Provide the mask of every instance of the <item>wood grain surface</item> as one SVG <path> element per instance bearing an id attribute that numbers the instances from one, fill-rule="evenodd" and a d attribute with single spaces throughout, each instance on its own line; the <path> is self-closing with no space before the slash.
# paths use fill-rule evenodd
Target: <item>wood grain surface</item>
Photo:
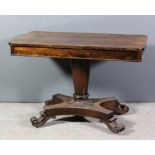
<path id="1" fill-rule="evenodd" d="M 20 36 L 11 41 L 10 40 L 11 51 L 12 55 L 31 56 L 43 56 L 60 58 L 83 59 L 109 60 L 119 60 L 138 61 L 142 61 L 142 53 L 146 45 L 147 35 L 135 35 L 117 34 L 95 33 L 79 33 L 57 32 L 40 32 L 34 31 L 36 32 L 30 32 Z"/>

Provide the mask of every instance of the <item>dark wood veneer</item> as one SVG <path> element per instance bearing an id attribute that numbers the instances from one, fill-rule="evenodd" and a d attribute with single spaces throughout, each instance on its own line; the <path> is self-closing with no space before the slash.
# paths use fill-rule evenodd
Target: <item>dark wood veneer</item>
<path id="1" fill-rule="evenodd" d="M 147 37 L 144 35 L 126 35 L 116 34 L 94 33 L 75 33 L 53 32 L 39 32 L 35 31 L 37 32 L 31 32 L 23 35 L 17 38 L 10 42 L 11 50 L 12 55 L 27 56 L 37 56 L 54 57 L 59 58 L 82 59 L 105 60 L 120 60 L 137 61 L 141 61 L 142 59 L 143 50 L 144 50 Z"/>
<path id="2" fill-rule="evenodd" d="M 44 111 L 40 113 L 40 118 L 32 117 L 31 120 L 32 126 L 39 127 L 46 123 L 50 118 L 54 118 L 58 115 L 70 115 L 87 116 L 96 118 L 105 123 L 110 130 L 115 133 L 122 131 L 125 127 L 122 123 L 118 123 L 116 117 L 113 116 L 127 113 L 129 109 L 126 105 L 122 105 L 115 97 L 105 98 L 89 98 L 88 89 L 89 76 L 90 64 L 90 60 L 112 60 L 135 61 L 142 61 L 142 57 L 144 49 L 145 49 L 147 36 L 145 35 L 110 34 L 100 33 L 78 33 L 56 32 L 30 32 L 18 37 L 9 43 L 11 47 L 11 55 L 22 56 L 47 57 L 61 58 L 72 59 L 72 71 L 74 87 L 74 92 L 73 97 L 60 94 L 53 95 L 52 99 L 45 102 Z"/>

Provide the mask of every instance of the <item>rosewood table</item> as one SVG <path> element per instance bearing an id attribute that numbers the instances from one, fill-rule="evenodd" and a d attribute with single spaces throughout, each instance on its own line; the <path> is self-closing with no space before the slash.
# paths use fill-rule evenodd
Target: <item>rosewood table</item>
<path id="1" fill-rule="evenodd" d="M 45 101 L 44 110 L 40 114 L 40 118 L 32 117 L 31 120 L 32 126 L 39 127 L 46 123 L 50 118 L 54 118 L 58 115 L 67 115 L 86 116 L 96 118 L 105 123 L 110 130 L 115 133 L 119 133 L 120 131 L 124 130 L 125 126 L 117 120 L 117 118 L 113 116 L 127 113 L 129 109 L 128 106 L 121 104 L 115 97 L 105 98 L 89 98 L 88 90 L 88 86 L 90 65 L 90 60 L 117 60 L 117 61 L 121 60 L 131 62 L 129 61 L 134 61 L 138 62 L 142 61 L 142 56 L 146 43 L 147 36 L 143 35 L 129 35 L 97 33 L 77 33 L 55 32 L 34 32 L 30 32 L 16 38 L 9 43 L 11 47 L 11 55 L 21 56 L 46 57 L 61 58 L 72 59 L 72 72 L 74 87 L 74 92 L 73 97 L 60 94 L 53 95 L 52 99 Z"/>

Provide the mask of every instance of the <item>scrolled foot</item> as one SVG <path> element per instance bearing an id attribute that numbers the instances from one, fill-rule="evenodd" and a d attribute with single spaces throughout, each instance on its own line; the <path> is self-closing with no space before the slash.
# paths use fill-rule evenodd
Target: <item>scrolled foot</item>
<path id="1" fill-rule="evenodd" d="M 47 117 L 45 113 L 42 111 L 40 113 L 40 117 L 39 118 L 35 117 L 31 117 L 30 121 L 33 126 L 37 127 L 37 128 L 41 126 L 48 121 L 49 117 Z"/>
<path id="2" fill-rule="evenodd" d="M 129 111 L 129 107 L 127 105 L 123 104 L 120 103 L 117 99 L 113 98 L 109 98 L 107 99 L 101 99 L 101 101 L 100 106 L 105 108 L 109 110 L 111 110 L 117 115 L 119 115 L 127 113 Z"/>
<path id="3" fill-rule="evenodd" d="M 121 114 L 124 114 L 128 112 L 129 111 L 129 107 L 128 106 L 124 104 L 125 105 L 120 104 L 119 106 L 118 104 L 118 109 Z"/>
<path id="4" fill-rule="evenodd" d="M 112 132 L 116 134 L 124 130 L 125 128 L 124 124 L 121 123 L 117 121 L 117 118 L 113 118 L 109 119 L 106 123 L 108 127 Z"/>

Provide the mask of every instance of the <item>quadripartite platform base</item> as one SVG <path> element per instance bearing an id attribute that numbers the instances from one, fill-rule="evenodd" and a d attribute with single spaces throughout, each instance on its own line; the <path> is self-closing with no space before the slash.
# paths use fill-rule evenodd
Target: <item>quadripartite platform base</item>
<path id="1" fill-rule="evenodd" d="M 52 99 L 45 102 L 44 111 L 40 112 L 40 118 L 32 117 L 31 120 L 32 125 L 38 128 L 45 124 L 50 118 L 56 118 L 56 116 L 61 115 L 69 115 L 84 116 L 96 118 L 100 120 L 100 122 L 104 122 L 110 130 L 114 133 L 118 133 L 125 129 L 125 125 L 119 122 L 118 122 L 116 117 L 113 116 L 115 115 L 119 115 L 127 113 L 129 109 L 128 106 L 120 104 L 116 98 L 114 97 L 108 98 L 84 99 L 76 99 L 72 97 L 63 95 L 61 94 L 56 94 L 55 96 L 54 94 Z"/>

